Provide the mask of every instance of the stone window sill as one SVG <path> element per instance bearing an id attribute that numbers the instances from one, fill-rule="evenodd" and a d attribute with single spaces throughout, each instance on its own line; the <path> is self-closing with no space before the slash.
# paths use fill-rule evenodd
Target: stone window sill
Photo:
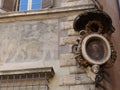
<path id="1" fill-rule="evenodd" d="M 28 16 L 33 15 L 41 15 L 48 14 L 59 13 L 66 12 L 75 11 L 86 10 L 91 9 L 95 9 L 95 8 L 94 4 L 91 4 L 87 5 L 76 6 L 68 7 L 64 7 L 58 8 L 46 9 L 33 11 L 29 11 L 15 12 L 11 12 L 1 13 L 0 15 L 0 19 L 3 18 L 17 17 L 20 16 L 26 16 L 30 15 Z"/>
<path id="2" fill-rule="evenodd" d="M 47 78 L 52 78 L 54 75 L 55 74 L 54 71 L 53 67 L 45 67 L 43 68 L 34 68 L 24 69 L 20 69 L 16 70 L 18 69 L 14 70 L 0 70 L 0 75 L 11 75 L 20 74 L 29 73 L 27 74 L 32 73 L 39 73 L 37 72 L 42 73 L 46 73 L 47 74 Z"/>

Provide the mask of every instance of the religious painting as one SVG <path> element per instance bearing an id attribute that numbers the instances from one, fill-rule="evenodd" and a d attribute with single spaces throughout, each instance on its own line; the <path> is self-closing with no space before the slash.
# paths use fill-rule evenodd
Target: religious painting
<path id="1" fill-rule="evenodd" d="M 91 40 L 87 43 L 86 48 L 87 53 L 88 55 L 91 59 L 100 61 L 101 60 L 104 58 L 105 49 L 105 45 L 103 45 L 102 41 L 101 41 L 97 39 L 92 39 L 94 40 Z"/>

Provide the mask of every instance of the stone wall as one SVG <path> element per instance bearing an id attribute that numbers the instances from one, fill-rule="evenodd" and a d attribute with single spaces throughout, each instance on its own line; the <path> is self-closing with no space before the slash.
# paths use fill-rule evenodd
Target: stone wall
<path id="1" fill-rule="evenodd" d="M 94 85 L 92 81 L 86 74 L 83 68 L 79 67 L 76 62 L 74 58 L 74 54 L 73 54 L 71 49 L 72 45 L 76 43 L 76 39 L 78 38 L 78 33 L 74 32 L 73 25 L 74 18 L 79 14 L 89 10 L 94 10 L 94 6 L 91 1 L 92 0 L 61 0 L 60 8 L 55 8 L 47 10 L 37 11 L 26 12 L 1 14 L 0 17 L 0 48 L 0 71 L 18 70 L 23 69 L 32 68 L 53 67 L 54 71 L 55 71 L 55 75 L 50 81 L 49 85 L 51 90 L 95 90 Z"/>
<path id="2" fill-rule="evenodd" d="M 60 56 L 60 64 L 61 68 L 69 68 L 69 75 L 64 75 L 60 77 L 60 85 L 63 86 L 69 86 L 70 88 L 70 90 L 95 90 L 95 88 L 93 84 L 93 82 L 86 74 L 83 68 L 79 66 L 76 62 L 74 57 L 75 57 L 73 53 L 72 52 L 72 45 L 75 44 L 78 37 L 79 33 L 75 32 L 73 28 L 73 23 L 74 19 L 76 16 L 77 15 L 72 15 L 74 16 L 64 17 L 64 19 L 61 23 L 60 21 L 60 28 L 61 32 L 67 34 L 61 37 L 60 38 L 60 45 L 62 50 L 64 50 L 67 46 L 68 50 L 66 53 L 61 53 Z"/>
<path id="3" fill-rule="evenodd" d="M 64 0 L 64 2 L 61 2 L 61 7 L 72 7 L 70 6 L 74 7 L 72 6 L 78 6 L 83 5 L 81 6 L 93 4 L 92 0 Z"/>

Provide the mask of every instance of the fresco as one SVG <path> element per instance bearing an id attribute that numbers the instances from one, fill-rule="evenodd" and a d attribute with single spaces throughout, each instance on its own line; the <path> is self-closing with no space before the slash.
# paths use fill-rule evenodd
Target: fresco
<path id="1" fill-rule="evenodd" d="M 31 61 L 48 60 L 54 60 L 58 59 L 58 20 L 44 20 L 40 21 L 29 21 L 8 23 L 0 24 L 0 59 L 1 62 L 26 62 Z"/>

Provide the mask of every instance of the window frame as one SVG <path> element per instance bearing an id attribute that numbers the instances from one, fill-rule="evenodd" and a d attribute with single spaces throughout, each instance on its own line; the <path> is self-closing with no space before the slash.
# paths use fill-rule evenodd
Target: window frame
<path id="1" fill-rule="evenodd" d="M 38 72 L 34 73 L 25 73 L 19 74 L 5 75 L 0 75 L 0 90 L 5 90 L 9 89 L 13 90 L 17 89 L 22 90 L 20 89 L 29 90 L 27 89 L 34 90 L 36 87 L 36 89 L 41 90 L 41 89 L 44 90 L 48 90 L 49 88 L 49 81 L 48 83 L 49 79 L 47 77 L 47 73 L 43 73 Z"/>
<path id="2" fill-rule="evenodd" d="M 35 10 L 33 9 L 32 8 L 33 1 L 32 0 L 28 0 L 27 9 L 28 10 L 19 10 L 20 6 L 20 0 L 19 0 L 18 11 L 24 11 Z M 35 9 L 37 10 L 41 10 L 42 8 L 42 0 L 40 0 L 41 5 L 39 9 Z"/>
<path id="3" fill-rule="evenodd" d="M 15 90 L 15 88 L 19 89 L 21 90 L 23 86 L 24 90 L 26 90 L 26 88 L 30 88 L 30 90 L 34 90 L 32 89 L 36 87 L 39 88 L 44 88 L 39 90 L 48 90 L 49 88 L 49 80 L 54 77 L 55 73 L 53 67 L 34 67 L 30 68 L 29 66 L 29 68 L 27 67 L 23 69 L 24 68 L 20 68 L 22 67 L 16 69 L 13 67 L 11 67 L 12 66 L 8 64 L 8 66 L 9 66 L 12 68 L 4 68 L 0 67 L 3 69 L 0 69 L 0 72 L 2 72 L 0 75 L 0 90 L 6 90 L 10 88 L 13 90 Z M 15 66 L 17 64 L 16 62 Z M 22 65 L 21 63 L 20 67 L 21 65 Z M 25 83 L 22 83 L 23 82 Z"/>
<path id="4" fill-rule="evenodd" d="M 19 5 L 20 7 L 19 3 L 20 5 L 20 0 L 12 0 L 14 1 L 13 4 L 10 4 L 11 2 L 9 4 L 8 0 L 1 0 L 1 1 L 0 5 L 1 3 L 0 9 L 0 13 L 5 12 L 18 11 L 18 12 L 23 11 L 35 10 L 40 10 L 52 8 L 54 7 L 54 0 L 40 0 L 41 5 L 38 3 L 39 4 L 36 3 L 33 5 L 37 4 L 37 6 L 41 6 L 39 7 L 41 8 L 37 9 L 37 7 L 33 7 L 33 10 L 32 8 L 32 4 L 33 6 L 32 2 L 30 4 L 30 2 L 31 1 L 33 0 L 27 0 L 29 1 L 29 6 L 28 4 L 27 6 L 28 6 L 26 10 L 19 10 Z M 6 8 L 6 4 L 5 6 L 6 2 L 8 6 Z M 10 10 L 10 8 L 11 8 L 11 9 Z"/>

